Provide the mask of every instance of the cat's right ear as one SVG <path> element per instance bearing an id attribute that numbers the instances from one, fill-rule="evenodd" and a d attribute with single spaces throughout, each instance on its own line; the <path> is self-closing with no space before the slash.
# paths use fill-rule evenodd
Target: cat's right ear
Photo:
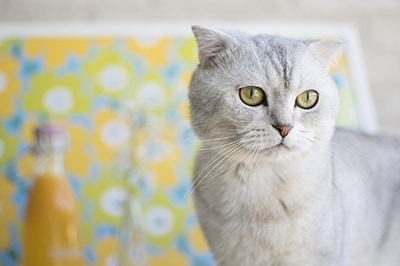
<path id="1" fill-rule="evenodd" d="M 197 43 L 200 65 L 206 68 L 212 66 L 215 62 L 216 59 L 220 56 L 223 51 L 227 49 L 229 43 L 232 42 L 232 37 L 225 33 L 221 31 L 214 29 L 207 28 L 198 26 L 192 26 L 192 30 L 194 34 Z"/>
<path id="2" fill-rule="evenodd" d="M 334 62 L 338 55 L 343 51 L 345 43 L 341 40 L 337 40 L 328 39 L 324 40 L 320 40 L 312 42 L 309 46 L 311 50 L 311 51 L 317 59 L 323 68 L 327 71 L 329 71 L 329 69 L 330 65 Z"/>

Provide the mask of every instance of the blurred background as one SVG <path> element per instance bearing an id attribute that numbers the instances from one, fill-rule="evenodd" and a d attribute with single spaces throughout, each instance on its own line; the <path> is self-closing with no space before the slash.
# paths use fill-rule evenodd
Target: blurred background
<path id="1" fill-rule="evenodd" d="M 125 0 L 120 1 L 92 0 L 0 0 L 0 265 L 18 265 L 22 253 L 20 240 L 28 192 L 32 186 L 32 156 L 29 152 L 35 126 L 46 121 L 57 122 L 66 130 L 71 140 L 66 157 L 66 177 L 79 206 L 80 229 L 86 265 L 213 265 L 213 261 L 198 225 L 189 194 L 193 157 L 198 144 L 188 122 L 187 89 L 191 73 L 198 64 L 196 46 L 189 27 L 194 24 L 235 27 L 254 32 L 270 32 L 302 37 L 343 38 L 349 43 L 337 66 L 332 69 L 332 75 L 339 89 L 342 102 L 342 110 L 338 122 L 340 126 L 363 131 L 377 131 L 400 137 L 400 74 L 400 0 L 339 0 L 331 1 L 309 0 L 253 1 L 235 0 L 231 1 Z M 145 256 L 145 261 L 136 258 Z"/>

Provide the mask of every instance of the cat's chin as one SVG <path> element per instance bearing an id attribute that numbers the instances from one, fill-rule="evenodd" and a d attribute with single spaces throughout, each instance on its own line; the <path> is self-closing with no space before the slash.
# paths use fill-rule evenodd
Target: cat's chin
<path id="1" fill-rule="evenodd" d="M 277 161 L 290 160 L 298 158 L 306 154 L 307 150 L 296 148 L 298 147 L 291 147 L 283 143 L 280 143 L 276 145 L 271 147 L 260 150 L 257 156 L 259 159 L 271 161 Z"/>

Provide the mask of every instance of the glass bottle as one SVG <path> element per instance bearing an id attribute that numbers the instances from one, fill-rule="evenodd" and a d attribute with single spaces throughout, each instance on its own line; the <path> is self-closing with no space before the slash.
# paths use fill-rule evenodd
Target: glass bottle
<path id="1" fill-rule="evenodd" d="M 35 131 L 35 136 L 36 140 L 33 149 L 34 154 L 33 183 L 28 196 L 25 215 L 22 244 L 22 265 L 25 266 L 62 266 L 77 266 L 84 265 L 84 257 L 80 243 L 79 231 L 78 212 L 74 196 L 68 182 L 65 177 L 64 166 L 64 156 L 68 144 L 66 135 L 62 128 L 54 125 L 47 124 L 38 127 Z"/>
<path id="2" fill-rule="evenodd" d="M 147 128 L 149 122 L 145 110 L 137 109 L 133 101 L 123 101 L 121 107 L 119 115 L 125 120 L 130 122 L 130 137 L 126 146 L 123 147 L 116 158 L 115 171 L 115 176 L 122 179 L 125 189 L 126 197 L 122 204 L 123 212 L 121 218 L 117 236 L 118 240 L 118 265 L 125 266 L 142 266 L 149 265 L 146 249 L 145 233 L 142 209 L 142 198 L 148 189 L 148 185 L 146 181 L 146 172 L 142 162 L 138 159 L 136 149 L 139 145 L 139 137 Z"/>

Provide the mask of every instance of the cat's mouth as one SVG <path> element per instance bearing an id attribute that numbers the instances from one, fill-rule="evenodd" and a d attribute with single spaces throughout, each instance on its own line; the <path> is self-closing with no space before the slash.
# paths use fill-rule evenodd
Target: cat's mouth
<path id="1" fill-rule="evenodd" d="M 264 156 L 271 157 L 275 157 L 284 155 L 293 150 L 283 141 L 275 145 L 262 149 L 260 153 L 261 154 Z"/>
<path id="2" fill-rule="evenodd" d="M 272 147 L 274 149 L 278 149 L 279 151 L 283 151 L 283 150 L 287 151 L 291 150 L 290 147 L 287 146 L 284 142 L 283 140 L 282 142 Z"/>
<path id="3" fill-rule="evenodd" d="M 278 144 L 274 146 L 277 147 L 282 147 L 289 148 L 284 142 L 283 140 Z"/>

